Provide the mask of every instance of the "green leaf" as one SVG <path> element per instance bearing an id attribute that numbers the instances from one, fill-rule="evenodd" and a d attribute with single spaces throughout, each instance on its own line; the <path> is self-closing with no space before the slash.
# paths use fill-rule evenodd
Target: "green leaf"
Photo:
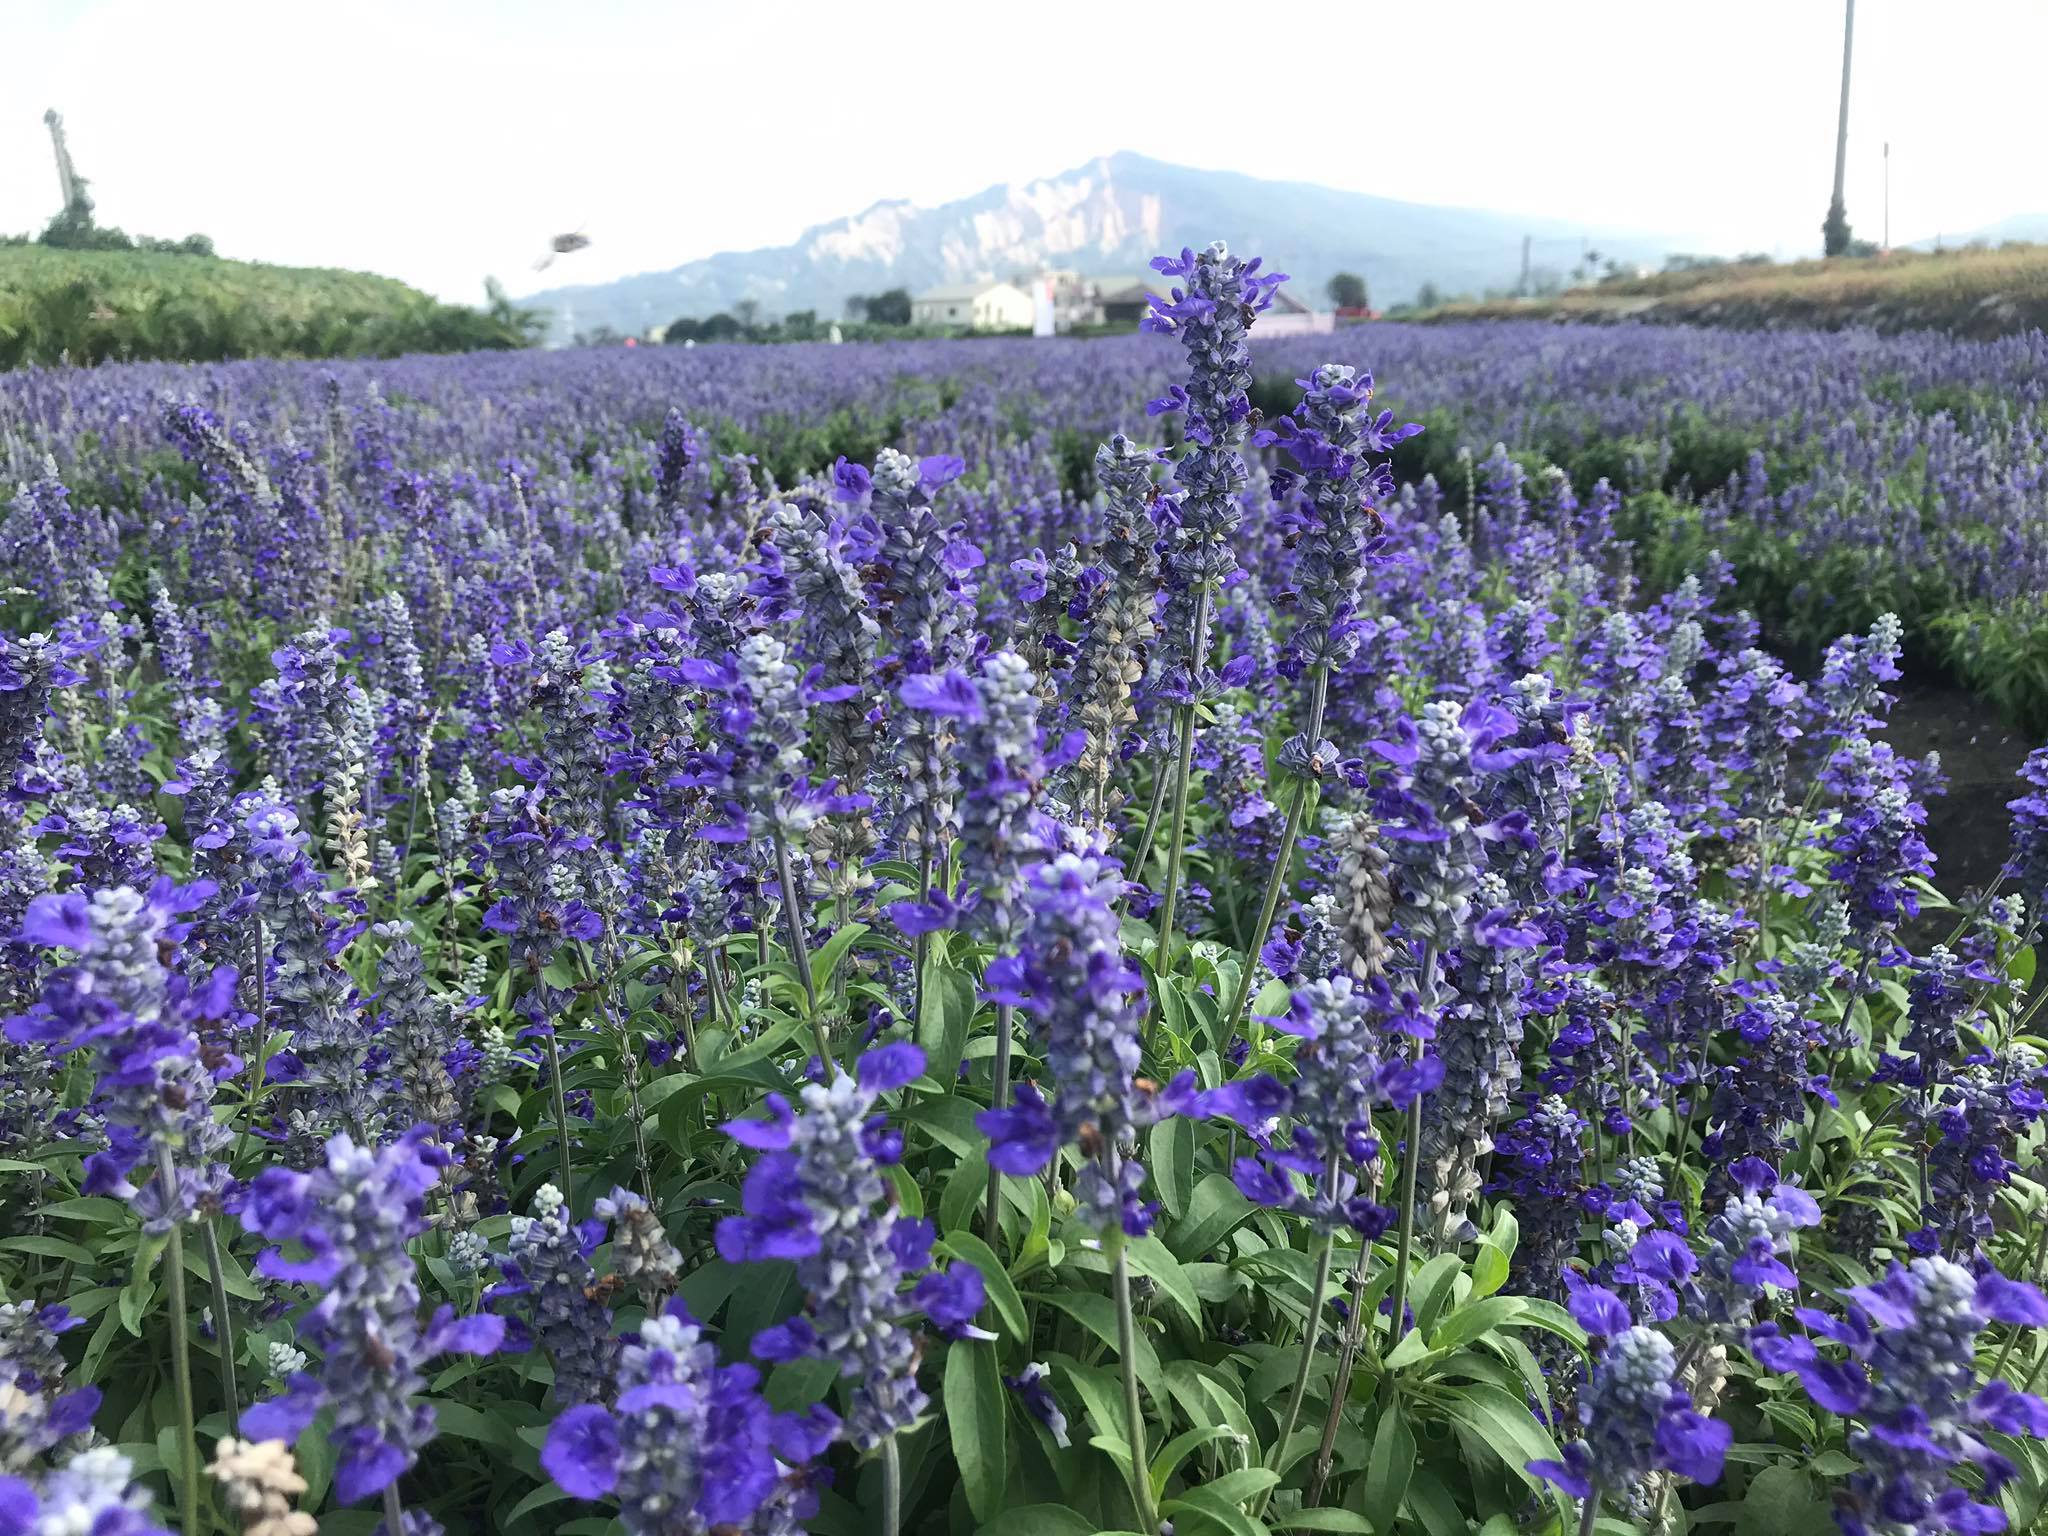
<path id="1" fill-rule="evenodd" d="M 1447 1353 L 1464 1346 L 1496 1328 L 1508 1325 L 1517 1319 L 1523 1310 L 1523 1298 L 1497 1295 L 1469 1302 L 1451 1312 L 1428 1340 L 1433 1353 Z"/>
<path id="2" fill-rule="evenodd" d="M 1204 1445 L 1218 1439 L 1229 1438 L 1234 1433 L 1228 1424 L 1205 1424 L 1184 1432 L 1162 1447 L 1152 1459 L 1150 1469 L 1155 1498 L 1162 1495 L 1173 1473 L 1187 1456 Z"/>
<path id="3" fill-rule="evenodd" d="M 968 1229 L 983 1211 L 988 1182 L 988 1165 L 985 1153 L 977 1151 L 960 1158 L 949 1175 L 939 1201 L 939 1225 L 941 1231 L 951 1234 Z"/>
<path id="4" fill-rule="evenodd" d="M 1457 1254 L 1445 1253 L 1432 1259 L 1417 1271 L 1412 1291 L 1411 1304 L 1414 1311 L 1416 1331 L 1426 1334 L 1434 1327 L 1439 1313 L 1450 1297 L 1452 1287 L 1463 1266 Z"/>
<path id="5" fill-rule="evenodd" d="M 956 1341 L 948 1348 L 943 1389 L 946 1421 L 953 1453 L 970 1508 L 979 1520 L 992 1520 L 1001 1510 L 1007 1486 L 1007 1432 L 1003 1386 L 993 1344 L 983 1340 Z"/>
<path id="6" fill-rule="evenodd" d="M 950 1091 L 965 1053 L 970 1025 L 975 1008 L 976 988 L 970 973 L 942 962 L 935 956 L 927 959 L 923 975 L 922 1009 L 917 1026 L 917 1040 L 927 1056 L 926 1075 Z"/>
<path id="7" fill-rule="evenodd" d="M 1156 1123 L 1149 1136 L 1150 1167 L 1165 1214 L 1176 1221 L 1186 1215 L 1193 1194 L 1195 1143 L 1193 1122 L 1184 1116 L 1174 1116 Z"/>
<path id="8" fill-rule="evenodd" d="M 1092 1333 L 1115 1355 L 1119 1347 L 1117 1309 L 1110 1297 L 1085 1291 L 1044 1294 L 1038 1299 L 1075 1319 Z M 1156 1402 L 1164 1403 L 1163 1380 L 1158 1357 L 1142 1326 L 1133 1331 L 1133 1348 L 1138 1375 L 1152 1391 Z M 1115 1418 L 1102 1427 L 1122 1432 L 1122 1415 L 1120 1411 Z"/>
<path id="9" fill-rule="evenodd" d="M 1477 1248 L 1471 1269 L 1472 1285 L 1471 1298 L 1482 1300 L 1495 1294 L 1505 1282 L 1509 1274 L 1510 1262 L 1507 1254 L 1490 1241 L 1482 1239 Z"/>
<path id="10" fill-rule="evenodd" d="M 1202 1523 L 1215 1526 L 1231 1536 L 1266 1536 L 1268 1529 L 1262 1522 L 1244 1513 L 1239 1504 L 1259 1490 L 1234 1498 L 1220 1486 L 1228 1479 L 1220 1479 L 1215 1482 L 1197 1487 L 1161 1506 L 1163 1514 L 1199 1516 Z M 1262 1469 L 1252 1469 L 1248 1472 L 1232 1473 L 1228 1477 L 1241 1478 L 1264 1476 L 1267 1485 L 1277 1481 L 1277 1475 Z"/>
<path id="11" fill-rule="evenodd" d="M 1411 1480 L 1404 1515 L 1422 1526 L 1429 1536 L 1467 1536 L 1470 1528 L 1458 1503 L 1438 1476 L 1427 1468 L 1418 1468 Z"/>
<path id="12" fill-rule="evenodd" d="M 1406 1495 L 1416 1462 L 1415 1439 L 1400 1401 L 1397 1397 L 1382 1413 L 1376 1429 L 1368 1462 L 1365 1490 L 1365 1505 L 1369 1510 L 1398 1511 Z"/>
<path id="13" fill-rule="evenodd" d="M 1499 1457 L 1511 1471 L 1532 1487 L 1544 1490 L 1548 1485 L 1526 1469 L 1529 1461 L 1560 1458 L 1553 1436 L 1535 1419 L 1523 1401 L 1491 1383 L 1468 1383 L 1449 1391 L 1439 1399 L 1445 1410 Z"/>
<path id="14" fill-rule="evenodd" d="M 1148 1234 L 1145 1238 L 1130 1240 L 1127 1251 L 1131 1267 L 1156 1282 L 1167 1296 L 1177 1305 L 1192 1327 L 1199 1330 L 1201 1326 L 1200 1302 L 1192 1281 L 1179 1261 L 1156 1236 Z"/>
<path id="15" fill-rule="evenodd" d="M 846 954 L 869 930 L 868 923 L 851 922 L 836 930 L 820 948 L 809 957 L 814 991 L 822 998 L 828 991 L 831 979 Z"/>
<path id="16" fill-rule="evenodd" d="M 1024 1304 L 1009 1275 L 993 1252 L 980 1237 L 970 1232 L 956 1231 L 948 1234 L 937 1246 L 954 1258 L 972 1264 L 982 1276 L 989 1299 L 995 1310 L 1003 1332 L 1021 1342 L 1028 1342 L 1028 1320 Z"/>
<path id="17" fill-rule="evenodd" d="M 1369 1536 L 1381 1529 L 1363 1515 L 1342 1509 L 1320 1508 L 1305 1508 L 1269 1517 L 1269 1524 L 1279 1529 L 1345 1533 L 1355 1533 L 1359 1536 Z"/>
<path id="18" fill-rule="evenodd" d="M 1063 1505 L 1035 1504 L 1011 1509 L 978 1527 L 977 1536 L 1096 1536 L 1098 1523 Z"/>
<path id="19" fill-rule="evenodd" d="M 1242 1194 L 1227 1176 L 1211 1173 L 1198 1183 L 1190 1200 L 1187 1215 L 1175 1224 L 1165 1239 L 1166 1246 L 1184 1263 L 1201 1258 L 1259 1209 Z"/>
<path id="20" fill-rule="evenodd" d="M 1827 1527 L 1829 1507 L 1819 1498 L 1813 1480 L 1803 1468 L 1775 1464 L 1761 1469 L 1750 1481 L 1735 1529 L 1735 1536 L 1804 1536 Z"/>

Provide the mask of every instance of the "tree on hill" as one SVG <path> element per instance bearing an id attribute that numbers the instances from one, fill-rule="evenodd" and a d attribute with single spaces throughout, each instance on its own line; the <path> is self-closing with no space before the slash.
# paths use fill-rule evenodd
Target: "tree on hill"
<path id="1" fill-rule="evenodd" d="M 1365 309 L 1369 307 L 1368 290 L 1365 280 L 1357 274 L 1347 271 L 1338 273 L 1329 280 L 1325 291 L 1333 305 L 1339 309 Z"/>

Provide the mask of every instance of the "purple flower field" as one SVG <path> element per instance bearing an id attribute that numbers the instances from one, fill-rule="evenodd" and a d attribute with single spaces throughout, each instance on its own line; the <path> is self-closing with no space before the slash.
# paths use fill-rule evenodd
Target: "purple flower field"
<path id="1" fill-rule="evenodd" d="M 1946 882 L 1922 831 L 1942 770 L 1888 740 L 1887 709 L 1906 670 L 1941 667 L 2027 728 L 2048 725 L 2048 339 L 1381 325 L 1260 343 L 1275 276 L 1219 247 L 1161 260 L 1178 291 L 1132 338 L 512 353 L 338 364 L 132 365 L 0 375 L 6 603 L 0 641 L 0 1536 L 874 1533 L 1459 1533 L 2030 1530 L 2048 1499 L 2048 1158 L 2035 942 L 2048 889 L 2048 748 L 2010 788 L 2011 858 L 1988 889 Z"/>

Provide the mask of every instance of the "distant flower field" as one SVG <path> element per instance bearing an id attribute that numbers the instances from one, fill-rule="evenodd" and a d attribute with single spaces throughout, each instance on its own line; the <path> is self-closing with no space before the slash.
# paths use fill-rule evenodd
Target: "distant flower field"
<path id="1" fill-rule="evenodd" d="M 0 377 L 7 622 L 0 626 L 0 988 L 0 1536 L 413 1533 L 1457 1533 L 2028 1530 L 2048 1497 L 2045 1056 L 2031 983 L 2048 876 L 2048 751 L 2010 789 L 2011 860 L 1989 889 L 1946 886 L 1922 832 L 1941 772 L 1886 739 L 1901 666 L 1945 665 L 2017 720 L 2048 720 L 2048 339 L 1379 326 L 1259 343 L 1274 276 L 1218 247 L 1162 261 L 1179 291 L 1128 340 L 715 348 L 26 371 Z"/>

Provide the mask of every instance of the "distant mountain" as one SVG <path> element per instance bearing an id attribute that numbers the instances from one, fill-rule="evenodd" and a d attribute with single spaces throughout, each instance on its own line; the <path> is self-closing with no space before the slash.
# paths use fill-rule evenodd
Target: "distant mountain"
<path id="1" fill-rule="evenodd" d="M 1292 275 L 1296 291 L 1317 298 L 1336 271 L 1360 272 L 1378 306 L 1411 298 L 1427 282 L 1446 294 L 1508 287 L 1518 279 L 1524 235 L 1532 237 L 1531 269 L 1564 276 L 1589 244 L 1604 257 L 1653 263 L 1685 242 L 1644 233 L 1582 227 L 1565 221 L 1429 205 L 1170 164 L 1120 152 L 1051 178 L 1000 186 L 929 209 L 896 199 L 807 231 L 791 246 L 725 253 L 613 282 L 545 290 L 521 302 L 550 312 L 556 340 L 602 325 L 633 334 L 684 316 L 703 317 L 752 298 L 768 316 L 807 309 L 837 317 L 850 295 L 1014 275 L 1050 265 L 1101 275 L 1141 273 L 1152 255 L 1220 238 Z"/>

